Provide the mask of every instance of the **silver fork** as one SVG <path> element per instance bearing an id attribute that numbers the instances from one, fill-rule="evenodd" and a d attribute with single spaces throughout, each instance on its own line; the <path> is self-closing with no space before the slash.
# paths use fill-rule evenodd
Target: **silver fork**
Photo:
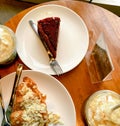
<path id="1" fill-rule="evenodd" d="M 2 95 L 1 84 L 0 85 L 0 102 L 2 109 L 3 115 L 3 119 L 1 125 L 2 126 L 10 126 L 10 124 L 7 119 L 6 115 L 5 108 Z"/>
<path id="2" fill-rule="evenodd" d="M 49 49 L 47 45 L 43 40 L 42 42 L 46 50 L 49 57 L 49 63 L 54 72 L 59 76 L 59 75 L 63 74 L 62 68 L 60 66 L 56 60 L 53 56 L 53 55 Z M 39 34 L 38 35 L 37 25 L 31 20 L 29 20 L 29 23 L 32 28 L 36 34 L 39 38 L 41 41 Z"/>
<path id="3" fill-rule="evenodd" d="M 62 74 L 63 74 L 63 72 L 60 66 L 53 56 L 51 52 L 47 51 L 49 58 L 50 61 L 49 62 L 50 65 L 53 70 L 58 76 Z"/>
<path id="4" fill-rule="evenodd" d="M 12 108 L 14 103 L 15 97 L 16 89 L 19 83 L 20 78 L 22 73 L 23 65 L 22 64 L 18 64 L 16 71 L 14 82 L 11 95 L 10 99 L 6 112 L 6 116 L 9 123 L 10 123 L 10 115 L 12 111 Z"/>

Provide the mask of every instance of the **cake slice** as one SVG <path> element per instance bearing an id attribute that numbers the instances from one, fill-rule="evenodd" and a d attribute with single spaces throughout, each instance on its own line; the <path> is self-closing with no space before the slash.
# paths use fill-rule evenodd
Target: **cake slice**
<path id="1" fill-rule="evenodd" d="M 56 58 L 57 47 L 58 39 L 59 30 L 60 22 L 60 18 L 58 17 L 49 17 L 38 21 L 38 33 L 41 39 L 41 41 L 44 41 L 53 55 L 54 58 Z"/>
<path id="2" fill-rule="evenodd" d="M 60 116 L 51 112 L 48 112 L 47 108 L 46 99 L 46 95 L 43 95 L 39 90 L 37 87 L 37 85 L 32 79 L 28 77 L 24 77 L 23 80 L 23 82 L 19 84 L 16 90 L 16 96 L 14 102 L 13 109 L 12 107 L 12 112 L 10 116 L 11 126 L 48 126 L 50 124 L 61 124 L 60 120 L 59 122 Z"/>
<path id="3" fill-rule="evenodd" d="M 49 121 L 48 118 L 48 114 L 46 102 L 46 96 L 41 93 L 37 88 L 37 86 L 33 80 L 27 77 L 24 77 L 22 83 L 18 85 L 16 92 L 16 98 L 14 102 L 13 110 L 10 117 L 11 121 L 11 126 L 49 126 L 47 125 Z"/>

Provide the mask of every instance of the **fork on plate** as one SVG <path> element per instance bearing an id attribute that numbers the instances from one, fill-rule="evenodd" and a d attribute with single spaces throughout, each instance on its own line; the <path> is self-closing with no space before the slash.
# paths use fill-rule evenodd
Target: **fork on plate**
<path id="1" fill-rule="evenodd" d="M 49 50 L 47 51 L 49 58 L 49 63 L 54 72 L 59 76 L 60 75 L 63 73 L 62 69 L 58 63 L 55 59 L 50 51 Z"/>
<path id="2" fill-rule="evenodd" d="M 8 120 L 6 115 L 5 108 L 2 95 L 1 83 L 0 85 L 0 102 L 3 114 L 3 119 L 1 123 L 1 126 L 10 126 L 10 124 Z"/>
<path id="3" fill-rule="evenodd" d="M 59 76 L 59 75 L 63 74 L 62 68 L 61 68 L 59 64 L 53 56 L 53 55 L 49 49 L 47 45 L 43 40 L 42 42 L 46 50 L 49 57 L 49 63 L 54 72 Z M 29 20 L 29 23 L 33 30 L 39 38 L 41 40 L 37 30 L 37 25 L 31 20 Z"/>
<path id="4" fill-rule="evenodd" d="M 23 66 L 22 64 L 18 64 L 16 71 L 15 77 L 12 90 L 9 103 L 6 111 L 6 116 L 8 121 L 10 122 L 10 114 L 12 113 L 12 109 L 14 104 L 15 97 L 16 89 L 19 83 L 22 72 Z"/>

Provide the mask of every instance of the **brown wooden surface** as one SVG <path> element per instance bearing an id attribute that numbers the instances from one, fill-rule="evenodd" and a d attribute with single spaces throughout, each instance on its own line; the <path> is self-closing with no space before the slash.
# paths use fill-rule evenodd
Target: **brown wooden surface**
<path id="1" fill-rule="evenodd" d="M 84 21 L 85 22 L 89 32 L 89 43 L 90 41 L 89 49 L 93 46 L 97 39 L 100 33 L 103 32 L 104 34 L 105 40 L 108 46 L 112 59 L 114 66 L 114 71 L 112 75 L 112 80 L 96 84 L 91 83 L 87 67 L 85 57 L 82 61 L 78 66 L 69 72 L 62 75 L 58 77 L 54 76 L 56 78 L 67 88 L 73 99 L 76 111 L 77 118 L 76 122 L 76 126 L 85 126 L 85 123 L 82 116 L 82 112 L 85 100 L 86 100 L 88 96 L 89 96 L 96 91 L 103 89 L 109 89 L 117 92 L 120 93 L 120 19 L 119 17 L 104 9 L 95 5 L 90 4 L 88 3 L 76 1 L 54 1 L 45 3 L 44 4 L 57 4 L 65 6 L 71 9 L 81 16 Z M 25 10 L 18 14 L 7 22 L 6 23 L 7 27 L 8 26 L 15 31 L 18 24 L 22 17 L 28 12 L 35 7 L 43 5 L 43 4 L 41 4 Z M 0 70 L 0 76 L 3 77 L 10 73 L 15 71 L 17 63 L 22 63 L 18 56 L 13 64 L 12 64 L 6 67 L 1 67 Z M 25 65 L 23 69 L 28 69 Z"/>

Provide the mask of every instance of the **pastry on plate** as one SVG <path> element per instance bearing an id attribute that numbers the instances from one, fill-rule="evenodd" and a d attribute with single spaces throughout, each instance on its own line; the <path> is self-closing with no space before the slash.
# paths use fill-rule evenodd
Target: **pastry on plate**
<path id="1" fill-rule="evenodd" d="M 41 41 L 44 41 L 53 55 L 54 58 L 56 58 L 56 54 L 58 41 L 59 30 L 60 24 L 60 18 L 58 17 L 48 17 L 44 19 L 38 21 L 38 33 L 41 39 Z"/>
<path id="2" fill-rule="evenodd" d="M 23 82 L 19 84 L 16 90 L 16 97 L 14 101 L 13 109 L 10 117 L 11 121 L 11 126 L 48 126 L 49 123 L 54 123 L 52 124 L 59 123 L 59 121 L 58 121 L 60 117 L 57 115 L 52 113 L 48 113 L 46 102 L 46 95 L 44 95 L 38 90 L 37 85 L 32 79 L 28 77 L 24 77 L 23 80 Z"/>

